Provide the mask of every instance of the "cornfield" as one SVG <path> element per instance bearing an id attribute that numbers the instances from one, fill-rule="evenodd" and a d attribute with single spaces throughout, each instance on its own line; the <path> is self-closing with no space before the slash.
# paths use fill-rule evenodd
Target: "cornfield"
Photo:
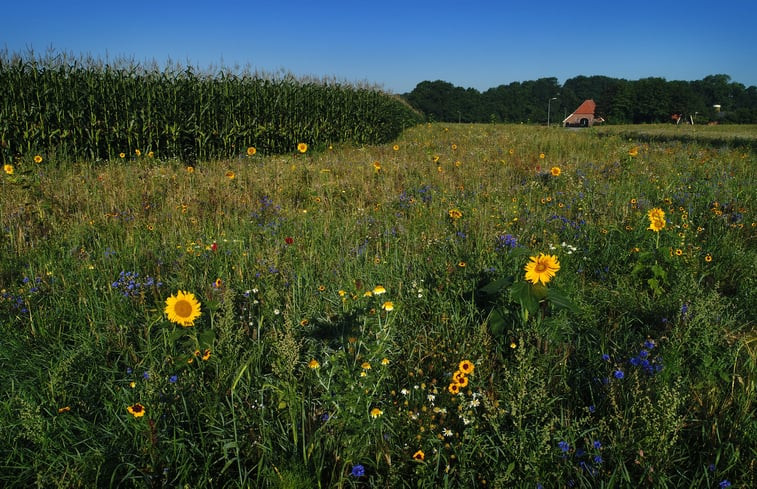
<path id="1" fill-rule="evenodd" d="M 152 152 L 162 158 L 177 158 L 189 162 L 234 157 L 252 146 L 264 154 L 291 152 L 300 141 L 319 149 L 333 143 L 377 144 L 392 140 L 404 129 L 419 122 L 421 117 L 399 98 L 372 87 L 355 86 L 335 81 L 298 79 L 291 75 L 270 76 L 246 71 L 240 74 L 222 68 L 215 73 L 201 72 L 188 66 L 147 66 L 123 60 L 110 63 L 95 59 L 49 54 L 43 56 L 10 54 L 0 51 L 0 82 L 4 95 L 0 100 L 0 157 L 4 163 L 37 154 L 61 160 L 83 159 L 101 160 Z"/>

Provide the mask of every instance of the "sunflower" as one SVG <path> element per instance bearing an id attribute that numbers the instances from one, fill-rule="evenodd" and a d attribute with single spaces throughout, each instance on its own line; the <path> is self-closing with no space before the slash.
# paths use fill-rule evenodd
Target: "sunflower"
<path id="1" fill-rule="evenodd" d="M 475 367 L 473 363 L 469 360 L 463 360 L 459 363 L 458 367 L 461 372 L 465 375 L 469 375 L 474 372 Z"/>
<path id="2" fill-rule="evenodd" d="M 256 154 L 257 151 L 255 147 L 250 146 L 250 147 L 247 148 L 246 152 L 248 156 L 252 156 Z"/>
<path id="3" fill-rule="evenodd" d="M 656 219 L 664 220 L 665 216 L 665 212 L 662 209 L 658 208 L 651 208 L 647 213 L 648 217 L 650 221 Z"/>
<path id="4" fill-rule="evenodd" d="M 232 171 L 230 170 L 226 172 L 225 175 L 228 179 L 233 180 L 235 177 L 235 173 Z"/>
<path id="5" fill-rule="evenodd" d="M 137 149 L 135 151 L 136 156 L 139 156 L 137 157 L 141 156 L 141 150 Z"/>
<path id="6" fill-rule="evenodd" d="M 379 172 L 381 169 L 381 165 L 379 161 L 374 161 L 373 163 L 373 167 L 376 172 Z"/>
<path id="7" fill-rule="evenodd" d="M 545 157 L 546 157 L 544 153 L 540 153 L 539 156 L 540 159 L 545 159 Z"/>
<path id="8" fill-rule="evenodd" d="M 308 146 L 306 143 L 302 142 L 301 142 L 297 144 L 297 149 L 300 153 L 304 153 L 307 152 Z"/>
<path id="9" fill-rule="evenodd" d="M 202 360 L 205 361 L 209 360 L 209 359 L 211 356 L 211 350 L 209 349 L 205 349 L 201 357 Z"/>
<path id="10" fill-rule="evenodd" d="M 35 155 L 34 158 L 34 162 L 37 163 L 41 163 L 43 160 L 42 156 L 38 155 Z"/>
<path id="11" fill-rule="evenodd" d="M 5 164 L 3 168 L 5 173 L 9 175 L 12 175 L 14 172 L 14 166 L 10 164 Z"/>
<path id="12" fill-rule="evenodd" d="M 556 177 L 560 175 L 561 174 L 561 170 L 559 167 L 555 166 L 553 167 L 552 167 L 550 171 L 551 175 Z"/>
<path id="13" fill-rule="evenodd" d="M 638 147 L 633 147 L 628 151 L 628 155 L 631 157 L 635 157 L 638 156 Z"/>
<path id="14" fill-rule="evenodd" d="M 119 153 L 119 158 L 123 159 L 126 156 L 124 152 L 120 152 L 122 153 Z"/>
<path id="15" fill-rule="evenodd" d="M 538 284 L 540 282 L 545 286 L 560 268 L 559 262 L 556 256 L 552 255 L 545 255 L 540 253 L 539 256 L 534 256 L 530 257 L 530 261 L 524 268 L 526 272 L 525 277 L 527 280 L 534 284 Z"/>
<path id="16" fill-rule="evenodd" d="M 170 296 L 166 301 L 165 313 L 170 321 L 185 327 L 193 326 L 194 322 L 201 314 L 201 308 L 200 304 L 192 293 L 179 290 L 176 295 Z"/>
<path id="17" fill-rule="evenodd" d="M 712 256 L 709 254 L 708 253 L 705 257 L 705 261 L 708 262 L 708 263 L 712 261 Z"/>
<path id="18" fill-rule="evenodd" d="M 664 228 L 666 224 L 666 222 L 664 218 L 650 218 L 650 224 L 648 228 L 649 229 L 655 231 L 653 232 L 658 232 Z"/>
<path id="19" fill-rule="evenodd" d="M 140 403 L 135 403 L 134 405 L 130 406 L 127 407 L 127 411 L 131 414 L 136 418 L 138 418 L 144 416 L 145 412 L 145 410 L 144 406 Z"/>
<path id="20" fill-rule="evenodd" d="M 412 460 L 423 461 L 425 460 L 425 454 L 422 450 L 418 450 L 418 451 L 414 453 L 412 457 L 414 459 Z"/>
<path id="21" fill-rule="evenodd" d="M 682 256 L 683 252 L 680 248 L 675 250 L 675 255 L 678 256 Z"/>
<path id="22" fill-rule="evenodd" d="M 460 219 L 462 217 L 462 213 L 460 210 L 456 209 L 450 209 L 448 212 L 449 217 L 454 220 Z"/>
<path id="23" fill-rule="evenodd" d="M 459 383 L 453 382 L 451 383 L 450 383 L 448 387 L 448 391 L 453 395 L 455 395 L 459 394 L 460 390 L 461 387 Z"/>
<path id="24" fill-rule="evenodd" d="M 400 149 L 399 145 L 397 145 L 395 144 L 392 149 L 395 151 L 398 151 Z"/>

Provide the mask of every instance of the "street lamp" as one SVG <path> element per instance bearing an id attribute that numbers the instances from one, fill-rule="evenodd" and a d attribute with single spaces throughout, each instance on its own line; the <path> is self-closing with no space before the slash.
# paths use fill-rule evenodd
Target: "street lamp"
<path id="1" fill-rule="evenodd" d="M 549 99 L 548 104 L 548 114 L 547 125 L 549 128 L 550 124 L 550 118 L 551 106 L 551 102 L 552 100 L 556 100 L 556 97 L 553 97 Z"/>

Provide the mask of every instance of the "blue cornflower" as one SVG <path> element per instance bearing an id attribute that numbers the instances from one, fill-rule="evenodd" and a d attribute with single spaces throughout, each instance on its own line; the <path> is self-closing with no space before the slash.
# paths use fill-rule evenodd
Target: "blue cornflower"
<path id="1" fill-rule="evenodd" d="M 588 408 L 588 409 L 590 413 L 594 413 L 596 409 L 594 405 L 590 405 Z"/>
<path id="2" fill-rule="evenodd" d="M 543 489 L 543 485 L 541 483 L 537 483 L 537 484 L 536 488 L 539 489 Z"/>
<path id="3" fill-rule="evenodd" d="M 593 447 L 596 449 L 600 449 L 601 447 L 602 446 L 600 441 L 596 440 L 593 443 Z"/>
<path id="4" fill-rule="evenodd" d="M 708 465 L 708 469 L 710 472 L 714 472 L 716 469 L 716 468 L 715 464 L 712 464 L 712 463 Z"/>
<path id="5" fill-rule="evenodd" d="M 132 374 L 133 370 L 131 367 L 127 367 L 126 372 L 128 375 Z"/>
<path id="6" fill-rule="evenodd" d="M 623 371 L 619 370 L 616 370 L 613 375 L 617 379 L 622 379 L 624 378 L 624 374 Z"/>
<path id="7" fill-rule="evenodd" d="M 365 475 L 365 470 L 363 465 L 359 464 L 353 466 L 350 475 L 354 476 L 355 477 L 361 477 Z"/>
<path id="8" fill-rule="evenodd" d="M 647 350 L 641 350 L 638 356 L 643 359 L 647 357 L 649 353 Z"/>
<path id="9" fill-rule="evenodd" d="M 142 375 L 143 379 L 147 380 L 148 379 L 150 378 L 150 375 L 148 371 L 145 371 Z"/>
<path id="10" fill-rule="evenodd" d="M 731 484 L 728 480 L 724 480 L 719 483 L 719 487 L 722 488 L 730 487 L 731 485 Z"/>
<path id="11" fill-rule="evenodd" d="M 654 340 L 649 339 L 644 342 L 644 347 L 651 350 L 652 349 L 655 347 L 655 343 Z"/>
<path id="12" fill-rule="evenodd" d="M 178 378 L 178 376 L 177 375 L 173 375 L 169 378 L 169 382 L 172 383 L 172 384 L 177 382 Z"/>
<path id="13" fill-rule="evenodd" d="M 602 457 L 599 455 L 595 455 L 597 456 L 594 456 L 593 460 L 595 464 L 601 464 L 603 461 Z"/>
<path id="14" fill-rule="evenodd" d="M 564 441 L 560 441 L 558 444 L 559 448 L 563 451 L 561 452 L 568 452 L 570 448 L 568 442 Z"/>
<path id="15" fill-rule="evenodd" d="M 603 353 L 602 356 L 602 360 L 605 361 L 609 361 L 610 359 L 610 358 L 609 354 Z"/>

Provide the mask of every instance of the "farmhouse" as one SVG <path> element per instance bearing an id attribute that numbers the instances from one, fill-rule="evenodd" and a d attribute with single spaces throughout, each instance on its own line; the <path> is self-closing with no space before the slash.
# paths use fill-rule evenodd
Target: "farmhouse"
<path id="1" fill-rule="evenodd" d="M 601 123 L 605 121 L 600 117 L 595 115 L 596 104 L 593 100 L 589 99 L 583 102 L 576 110 L 565 119 L 563 121 L 563 127 L 588 127 L 593 125 L 596 123 Z"/>

